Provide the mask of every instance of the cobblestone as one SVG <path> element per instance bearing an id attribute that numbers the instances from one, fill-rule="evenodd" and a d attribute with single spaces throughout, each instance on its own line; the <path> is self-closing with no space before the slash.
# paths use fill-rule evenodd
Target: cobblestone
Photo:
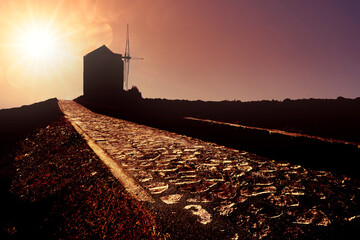
<path id="1" fill-rule="evenodd" d="M 237 232 L 233 236 L 237 239 L 239 235 L 255 239 L 260 239 L 270 235 L 275 228 L 274 219 L 284 224 L 283 229 L 284 233 L 295 238 L 304 233 L 303 226 L 308 225 L 323 227 L 327 227 L 335 222 L 340 223 L 357 219 L 360 214 L 359 201 L 359 186 L 354 183 L 348 177 L 335 175 L 330 172 L 306 169 L 299 165 L 265 159 L 250 153 L 233 149 L 181 135 L 93 113 L 85 108 L 72 101 L 60 101 L 61 107 L 70 120 L 76 123 L 79 127 L 114 159 L 144 188 L 159 202 L 169 205 L 181 204 L 182 208 L 196 215 L 200 224 L 212 224 L 213 219 L 231 218 Z"/>

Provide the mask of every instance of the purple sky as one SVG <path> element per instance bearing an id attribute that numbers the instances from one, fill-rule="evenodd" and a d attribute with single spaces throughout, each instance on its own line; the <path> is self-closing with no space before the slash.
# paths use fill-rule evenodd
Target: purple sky
<path id="1" fill-rule="evenodd" d="M 1 10 L 2 18 L 0 25 L 4 30 L 0 36 L 2 57 L 0 57 L 0 108 L 17 106 L 30 103 L 52 97 L 65 98 L 74 98 L 82 94 L 82 55 L 106 43 L 114 52 L 124 53 L 126 24 L 130 24 L 130 35 L 131 53 L 135 56 L 144 57 L 144 61 L 132 61 L 131 66 L 129 84 L 138 86 L 144 97 L 155 98 L 217 100 L 239 100 L 246 101 L 268 99 L 282 100 L 286 98 L 335 98 L 339 96 L 354 98 L 360 96 L 360 1 L 304 0 L 300 1 L 284 0 L 261 1 L 253 0 L 236 1 L 198 0 L 171 1 L 167 0 L 139 0 L 135 1 L 115 0 L 99 1 L 65 1 L 61 4 L 50 4 L 46 1 L 23 1 L 31 4 L 25 9 L 26 4 L 15 6 L 8 1 Z M 44 76 L 37 76 L 31 80 L 31 84 L 18 83 L 17 75 L 22 69 L 17 70 L 7 56 L 13 52 L 9 46 L 9 24 L 16 25 L 19 29 L 23 27 L 14 15 L 23 11 L 22 18 L 31 15 L 34 20 L 39 16 L 40 21 L 49 21 L 54 14 L 41 14 L 39 8 L 48 13 L 57 13 L 52 23 L 54 29 L 60 26 L 58 33 L 67 37 L 61 37 L 63 45 L 70 46 L 66 50 L 71 52 L 72 57 L 57 56 L 65 59 L 53 64 L 53 71 L 48 70 Z M 29 7 L 33 13 L 29 15 Z"/>

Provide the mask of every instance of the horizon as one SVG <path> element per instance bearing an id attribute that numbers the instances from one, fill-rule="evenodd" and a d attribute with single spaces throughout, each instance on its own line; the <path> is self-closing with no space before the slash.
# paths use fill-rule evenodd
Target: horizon
<path id="1" fill-rule="evenodd" d="M 202 100 L 198 99 L 194 100 L 184 99 L 178 99 L 158 98 L 142 98 L 145 100 L 153 100 L 172 101 L 181 101 L 196 102 L 201 101 L 199 102 L 210 103 L 215 103 L 230 102 L 247 103 L 268 102 L 276 102 L 297 101 L 302 101 L 323 100 L 337 100 L 335 101 L 344 100 L 360 100 L 360 97 L 352 98 L 346 98 L 342 96 L 338 96 L 337 98 L 306 98 L 292 99 L 288 98 L 280 100 L 270 99 L 253 100 L 249 101 L 233 100 L 226 100 L 228 99 L 215 101 L 213 100 Z M 54 98 L 58 100 L 73 100 L 77 98 L 71 99 L 58 99 L 55 97 L 52 98 L 39 100 L 40 101 L 19 105 L 21 106 L 16 106 L 10 107 L 0 108 L 0 110 L 14 109 L 29 106 L 34 104 L 39 103 L 45 102 Z M 83 95 L 76 97 L 82 97 Z"/>
<path id="2" fill-rule="evenodd" d="M 125 47 L 126 24 L 130 25 L 130 43 L 132 54 L 138 57 L 144 57 L 144 61 L 131 61 L 129 86 L 137 86 L 144 98 L 198 101 L 231 101 L 236 100 L 244 102 L 271 100 L 282 101 L 286 99 L 335 99 L 339 97 L 354 99 L 360 97 L 360 53 L 360 34 L 358 30 L 360 26 L 360 3 L 347 1 L 312 1 L 292 2 L 279 0 L 269 3 L 258 1 L 233 1 L 221 2 L 204 0 L 173 2 L 158 0 L 150 2 L 142 0 L 131 2 L 110 0 L 98 2 L 90 1 L 23 1 L 4 1 L 0 23 L 2 30 L 0 34 L 0 110 L 27 105 L 55 97 L 59 99 L 73 99 L 83 94 L 83 56 L 100 46 L 105 45 L 114 52 L 123 54 Z"/>

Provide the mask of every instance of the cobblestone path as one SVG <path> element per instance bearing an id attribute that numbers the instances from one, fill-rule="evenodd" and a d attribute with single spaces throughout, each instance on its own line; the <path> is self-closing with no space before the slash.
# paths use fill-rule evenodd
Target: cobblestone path
<path id="1" fill-rule="evenodd" d="M 76 124 L 105 151 L 155 199 L 155 203 L 165 208 L 175 206 L 190 215 L 189 220 L 194 219 L 194 226 L 199 228 L 215 224 L 230 239 L 257 239 L 268 238 L 293 239 L 315 235 L 349 224 L 359 223 L 360 213 L 359 200 L 360 194 L 358 182 L 346 177 L 333 174 L 329 172 L 306 169 L 301 166 L 265 159 L 253 154 L 232 149 L 211 143 L 165 131 L 94 113 L 72 101 L 59 101 L 60 105 L 67 117 Z"/>

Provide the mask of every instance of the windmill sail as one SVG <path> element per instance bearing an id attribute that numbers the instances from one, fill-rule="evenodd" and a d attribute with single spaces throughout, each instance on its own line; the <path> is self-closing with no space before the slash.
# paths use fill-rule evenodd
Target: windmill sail
<path id="1" fill-rule="evenodd" d="M 125 90 L 128 90 L 128 82 L 130 66 L 130 59 L 137 60 L 143 60 L 143 58 L 135 57 L 131 57 L 130 54 L 129 34 L 129 25 L 127 25 L 126 43 L 125 52 L 123 59 L 124 59 L 124 85 Z"/>
<path id="2" fill-rule="evenodd" d="M 125 62 L 124 69 L 124 77 L 125 89 L 128 90 L 128 81 L 130 65 L 130 53 L 129 36 L 129 25 L 127 25 L 126 43 L 124 59 L 124 64 Z"/>

